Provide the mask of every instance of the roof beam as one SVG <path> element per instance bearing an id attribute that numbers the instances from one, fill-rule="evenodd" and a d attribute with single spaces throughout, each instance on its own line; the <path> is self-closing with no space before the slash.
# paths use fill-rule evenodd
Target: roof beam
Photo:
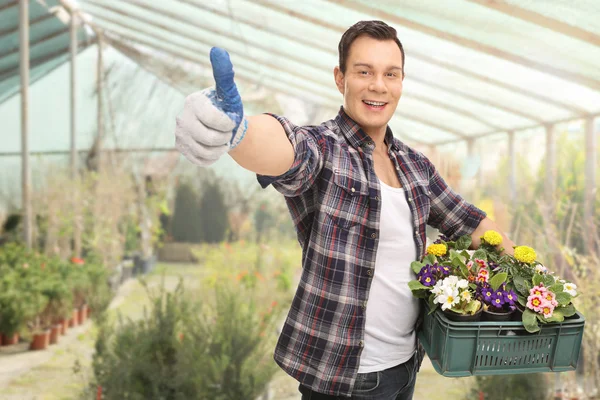
<path id="1" fill-rule="evenodd" d="M 165 41 L 165 39 L 154 34 L 153 30 L 161 30 L 167 33 L 174 33 L 181 37 L 189 40 L 210 47 L 214 44 L 198 36 L 194 35 L 183 29 L 173 28 L 169 28 L 165 26 L 143 18 L 144 17 L 132 17 L 125 14 L 121 14 L 129 18 L 143 22 L 153 29 L 146 29 L 133 28 L 125 23 L 95 12 L 94 16 L 100 20 L 104 21 L 121 28 L 141 33 L 149 37 L 153 37 L 160 40 Z M 289 74 L 319 85 L 325 86 L 324 82 L 317 81 L 313 77 L 297 71 L 284 68 L 278 65 L 265 60 L 255 60 L 248 57 L 247 55 L 232 51 L 230 52 L 243 60 L 258 63 L 275 70 Z M 111 31 L 111 29 L 104 25 L 105 30 Z M 112 8 L 106 7 L 112 11 L 119 12 L 119 10 L 113 10 Z M 179 45 L 175 42 L 170 42 L 174 45 Z"/>
<path id="2" fill-rule="evenodd" d="M 132 5 L 161 16 L 177 20 L 179 24 L 187 25 L 193 28 L 208 32 L 218 36 L 222 36 L 234 41 L 238 41 L 241 39 L 224 30 L 216 29 L 202 24 L 198 24 L 198 21 L 183 15 L 179 15 L 166 10 L 162 10 L 135 0 L 129 0 L 127 5 Z M 134 17 L 124 11 L 111 6 L 105 5 L 100 2 L 93 0 L 86 0 L 85 4 L 93 7 L 99 10 L 107 10 L 125 17 L 131 18 L 154 27 L 158 27 L 169 32 L 174 32 L 183 37 L 193 38 L 193 40 L 202 40 L 197 36 L 191 35 L 189 30 L 175 27 L 169 27 L 138 15 Z M 289 53 L 286 53 L 260 43 L 245 43 L 251 46 L 269 53 L 295 61 L 301 64 L 321 69 L 321 66 L 310 64 L 304 59 Z"/>
<path id="3" fill-rule="evenodd" d="M 29 41 L 30 48 L 37 46 L 53 39 L 61 35 L 69 33 L 69 28 L 67 27 L 63 29 L 55 32 L 49 35 L 42 37 L 35 41 Z M 0 60 L 15 54 L 19 53 L 19 47 L 16 48 L 5 53 L 0 53 Z"/>
<path id="4" fill-rule="evenodd" d="M 518 127 L 510 130 L 516 133 L 520 131 L 538 128 L 542 128 L 546 126 L 565 123 L 572 122 L 578 120 L 582 120 L 584 117 L 571 117 L 563 119 L 547 122 L 543 124 L 530 125 Z M 497 134 L 502 133 L 497 131 L 490 131 L 475 135 L 471 137 L 476 140 L 489 136 Z M 449 139 L 451 140 L 442 141 L 436 144 L 442 145 L 454 143 L 461 141 L 460 139 Z M 596 113 L 587 116 L 586 118 L 595 118 L 600 117 L 600 113 Z"/>
<path id="5" fill-rule="evenodd" d="M 467 0 L 473 3 L 480 5 L 536 25 L 543 27 L 572 38 L 600 47 L 600 36 L 594 33 L 558 20 L 518 6 L 507 3 L 502 0 Z"/>
<path id="6" fill-rule="evenodd" d="M 378 8 L 360 4 L 350 0 L 325 0 L 327 1 L 363 13 L 373 15 L 383 20 L 398 24 L 410 29 L 457 44 L 464 47 L 530 68 L 546 74 L 590 88 L 600 92 L 600 81 L 578 73 L 569 71 L 542 63 L 474 40 L 437 29 L 382 10 Z"/>
<path id="7" fill-rule="evenodd" d="M 19 3 L 19 0 L 15 0 L 13 1 L 8 3 L 2 6 L 0 6 L 0 11 L 5 11 L 3 10 L 8 9 L 15 6 Z"/>
<path id="8" fill-rule="evenodd" d="M 31 69 L 55 58 L 63 54 L 66 54 L 69 50 L 68 46 L 49 54 L 45 55 L 41 57 L 31 59 L 30 64 Z M 18 73 L 20 69 L 19 65 L 12 67 L 10 67 L 0 70 L 0 82 L 4 80 L 10 76 L 14 75 Z"/>
<path id="9" fill-rule="evenodd" d="M 442 62 L 424 54 L 411 50 L 410 56 L 427 63 L 429 63 L 457 73 L 467 77 L 500 87 L 531 98 L 572 112 L 578 115 L 584 116 L 588 114 L 587 110 L 556 99 L 539 94 L 526 90 L 519 86 L 510 84 L 484 75 L 479 74 L 452 64 Z M 348 28 L 338 25 L 332 24 L 322 20 L 303 14 L 294 11 L 277 4 L 264 0 L 254 0 L 255 3 L 278 12 L 286 14 L 301 20 L 342 34 Z M 276 32 L 270 31 L 263 27 L 259 26 L 254 28 L 263 30 L 309 46 L 314 46 L 313 44 L 300 38 L 294 37 L 283 32 Z M 213 10 L 209 7 L 196 3 L 191 0 L 179 0 L 201 9 L 212 12 L 225 17 L 230 16 L 217 10 Z M 490 101 L 486 101 L 487 104 L 499 108 L 496 103 Z M 238 21 L 248 24 L 252 23 L 244 19 L 238 18 Z M 333 52 L 330 48 L 321 49 L 327 52 Z"/>
<path id="10" fill-rule="evenodd" d="M 442 108 L 461 116 L 472 119 L 481 123 L 490 128 L 495 128 L 501 130 L 505 128 L 496 126 L 473 113 L 457 107 L 427 98 L 423 96 L 411 95 L 411 98 L 426 104 Z M 195 42 L 199 42 L 211 48 L 213 44 L 195 35 L 189 33 L 189 30 L 176 28 L 171 28 L 140 16 L 137 16 L 134 20 L 143 22 L 153 28 L 158 28 L 168 33 L 176 33 L 180 36 Z M 236 54 L 240 58 L 260 63 L 275 70 L 290 74 L 323 87 L 329 87 L 328 83 L 314 79 L 313 77 L 301 73 L 269 62 L 264 60 L 250 60 L 244 55 L 232 51 L 232 54 Z M 125 29 L 132 30 L 131 26 L 96 12 L 95 17 Z M 128 14 L 122 11 L 109 6 L 102 7 L 103 11 L 108 10 L 128 18 L 134 18 Z M 148 36 L 153 36 L 154 31 L 136 29 L 134 30 Z M 183 18 L 181 22 L 191 25 L 193 27 L 197 26 L 193 23 Z M 88 0 L 88 4 L 92 4 L 96 7 L 101 7 L 94 1 Z M 302 60 L 298 60 L 299 63 L 306 65 L 312 65 Z M 150 6 L 149 11 L 160 12 L 160 11 Z M 275 53 L 283 57 L 287 57 L 285 53 L 277 52 Z M 270 52 L 270 49 L 263 47 L 265 51 Z M 321 74 L 325 66 L 319 70 Z M 319 69 L 318 65 L 313 68 Z M 253 47 L 254 44 L 247 43 Z M 175 17 L 175 15 L 170 16 Z"/>
<path id="11" fill-rule="evenodd" d="M 524 112 L 517 108 L 505 106 L 499 103 L 493 102 L 487 99 L 477 97 L 454 88 L 448 87 L 434 82 L 412 76 L 411 79 L 422 84 L 427 85 L 446 92 L 456 95 L 484 104 L 489 104 L 503 111 L 517 115 L 522 117 L 543 124 L 547 122 L 535 115 L 525 112 Z"/>
<path id="12" fill-rule="evenodd" d="M 145 30 L 136 29 L 119 22 L 111 22 L 111 19 L 95 12 L 95 17 L 101 21 L 103 20 L 121 27 L 124 29 L 130 30 L 169 44 L 172 46 L 180 46 L 180 44 L 160 36 L 153 32 Z M 440 125 L 427 120 L 403 113 L 400 111 L 396 111 L 396 114 L 404 118 L 413 120 L 420 123 L 448 132 L 458 137 L 467 138 L 465 134 L 447 126 Z M 315 80 L 311 77 L 292 71 L 287 70 L 271 63 L 261 61 L 262 64 L 272 69 L 285 72 L 298 77 L 307 81 L 326 88 L 328 86 L 323 82 Z M 210 43 L 204 41 L 198 37 L 187 35 L 187 38 L 193 41 L 201 42 L 210 47 Z M 150 22 L 154 27 L 158 27 L 169 32 L 174 31 L 158 24 Z M 105 25 L 100 24 L 101 27 L 109 32 L 114 31 Z M 129 18 L 140 20 L 140 17 L 134 17 L 124 13 L 123 15 Z M 319 96 L 326 97 L 330 95 L 324 93 L 315 93 Z M 240 58 L 248 58 L 240 54 L 236 55 Z M 123 33 L 116 32 L 115 33 L 124 37 Z M 332 101 L 340 101 L 331 96 Z M 130 40 L 139 41 L 138 39 L 133 39 L 130 35 Z M 297 88 L 304 89 L 302 86 L 296 85 Z M 293 84 L 285 82 L 289 85 Z"/>
<path id="13" fill-rule="evenodd" d="M 30 21 L 30 27 L 44 21 L 55 17 L 53 15 L 49 13 L 41 16 L 35 19 Z M 18 33 L 19 29 L 18 25 L 17 27 L 0 30 L 0 40 L 1 40 L 6 36 L 16 33 Z"/>
<path id="14" fill-rule="evenodd" d="M 474 112 L 468 111 L 450 104 L 436 100 L 432 98 L 414 93 L 410 92 L 412 93 L 403 95 L 424 103 L 437 107 L 448 110 L 457 114 L 462 115 L 478 122 L 489 127 L 497 130 L 502 131 L 509 128 L 502 127 L 494 124 L 482 118 Z"/>
<path id="15" fill-rule="evenodd" d="M 505 81 L 498 80 L 492 77 L 477 73 L 446 62 L 441 61 L 421 53 L 416 53 L 412 49 L 409 55 L 422 61 L 459 74 L 492 85 L 530 98 L 571 112 L 576 115 L 585 116 L 589 114 L 587 110 L 578 106 L 547 96 L 526 90 L 522 86 L 514 85 Z M 493 105 L 493 103 L 488 104 Z"/>

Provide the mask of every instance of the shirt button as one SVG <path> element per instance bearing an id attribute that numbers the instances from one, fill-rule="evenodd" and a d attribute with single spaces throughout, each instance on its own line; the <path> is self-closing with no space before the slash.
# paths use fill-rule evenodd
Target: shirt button
<path id="1" fill-rule="evenodd" d="M 417 230 L 415 230 L 415 235 L 419 235 L 419 231 Z"/>
<path id="2" fill-rule="evenodd" d="M 367 275 L 372 276 L 373 274 L 373 269 L 368 269 L 367 271 Z"/>
<path id="3" fill-rule="evenodd" d="M 376 234 L 374 233 L 372 233 L 371 236 L 371 238 L 374 238 L 372 239 L 376 238 Z"/>
<path id="4" fill-rule="evenodd" d="M 408 201 L 411 202 L 412 202 L 412 198 L 408 198 Z"/>
<path id="5" fill-rule="evenodd" d="M 361 340 L 359 343 L 359 347 L 363 348 L 364 346 L 364 342 Z"/>
<path id="6" fill-rule="evenodd" d="M 365 310 L 367 305 L 367 301 L 364 301 L 361 306 L 363 310 Z"/>
<path id="7" fill-rule="evenodd" d="M 379 196 L 375 196 L 375 200 L 379 201 L 380 197 L 379 199 Z"/>
<path id="8" fill-rule="evenodd" d="M 351 188 L 351 192 L 355 193 L 353 192 L 355 192 L 355 188 Z"/>

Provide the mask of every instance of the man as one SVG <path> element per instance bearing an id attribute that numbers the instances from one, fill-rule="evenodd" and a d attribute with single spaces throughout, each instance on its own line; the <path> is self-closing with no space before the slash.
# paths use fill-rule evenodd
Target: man
<path id="1" fill-rule="evenodd" d="M 177 121 L 176 140 L 178 149 L 191 161 L 202 166 L 210 165 L 226 152 L 241 166 L 256 173 L 263 188 L 272 185 L 285 196 L 303 251 L 303 274 L 275 350 L 274 360 L 290 375 L 299 381 L 303 399 L 399 400 L 412 398 L 416 377 L 423 355 L 414 333 L 419 307 L 407 285 L 413 277 L 409 263 L 424 256 L 426 223 L 437 228 L 452 240 L 466 234 L 473 235 L 473 249 L 478 247 L 484 231 L 498 227 L 482 211 L 467 202 L 449 188 L 428 159 L 395 138 L 387 125 L 394 113 L 402 93 L 404 74 L 404 51 L 394 29 L 380 21 L 362 21 L 349 28 L 339 42 L 339 65 L 334 70 L 335 84 L 345 100 L 337 117 L 318 126 L 298 127 L 284 117 L 271 115 L 245 116 L 242 103 L 233 80 L 233 70 L 226 51 L 214 48 L 210 52 L 217 89 L 208 89 L 188 96 L 182 115 Z M 512 242 L 504 237 L 506 248 L 512 249 Z"/>

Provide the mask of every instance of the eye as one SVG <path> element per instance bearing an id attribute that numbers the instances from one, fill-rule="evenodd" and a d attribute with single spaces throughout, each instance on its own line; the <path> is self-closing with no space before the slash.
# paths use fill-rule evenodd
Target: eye
<path id="1" fill-rule="evenodd" d="M 359 74 L 363 75 L 367 75 L 368 73 L 368 71 L 366 71 L 362 70 L 364 71 L 359 71 Z"/>

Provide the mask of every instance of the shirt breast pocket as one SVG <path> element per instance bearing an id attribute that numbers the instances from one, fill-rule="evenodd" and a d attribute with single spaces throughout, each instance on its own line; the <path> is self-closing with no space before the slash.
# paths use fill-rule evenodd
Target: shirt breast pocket
<path id="1" fill-rule="evenodd" d="M 419 215 L 419 220 L 427 221 L 431 207 L 432 196 L 429 184 L 429 182 L 425 180 L 419 180 L 414 183 L 412 191 L 413 195 L 412 201 L 414 201 L 415 206 Z"/>
<path id="2" fill-rule="evenodd" d="M 366 225 L 369 203 L 369 193 L 368 182 L 362 179 L 358 176 L 351 175 L 337 168 L 333 170 L 332 184 L 328 185 L 328 191 L 322 204 L 322 210 L 338 227 L 348 230 L 356 226 L 362 222 Z"/>

